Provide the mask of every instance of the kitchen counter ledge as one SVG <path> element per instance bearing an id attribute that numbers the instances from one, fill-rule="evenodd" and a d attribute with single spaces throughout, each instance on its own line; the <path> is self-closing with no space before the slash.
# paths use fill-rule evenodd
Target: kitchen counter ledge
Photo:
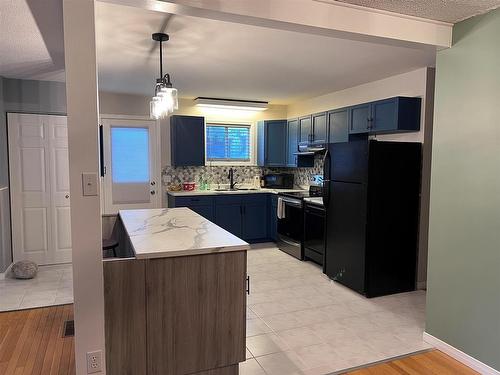
<path id="1" fill-rule="evenodd" d="M 119 214 L 135 255 L 136 259 L 162 258 L 204 254 L 249 250 L 249 244 L 196 213 L 188 208 L 169 208 L 162 209 L 119 210 Z"/>
<path id="2" fill-rule="evenodd" d="M 224 190 L 220 191 L 212 190 L 205 190 L 183 191 L 167 191 L 166 194 L 177 197 L 188 196 L 211 195 L 209 196 L 218 195 L 223 195 L 246 194 L 278 194 L 284 192 L 301 192 L 307 191 L 309 190 L 300 188 L 294 189 L 272 189 L 262 188 L 264 189 L 246 190 L 245 189 L 239 190 Z"/>

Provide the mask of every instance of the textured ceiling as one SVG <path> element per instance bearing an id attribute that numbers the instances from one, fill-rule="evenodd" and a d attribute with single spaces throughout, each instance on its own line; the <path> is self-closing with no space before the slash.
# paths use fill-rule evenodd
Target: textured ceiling
<path id="1" fill-rule="evenodd" d="M 170 34 L 170 41 L 164 46 L 166 71 L 171 73 L 173 82 L 182 97 L 210 96 L 243 99 L 267 100 L 277 104 L 285 104 L 301 99 L 328 93 L 434 64 L 435 60 L 435 49 L 420 47 L 409 48 L 340 39 L 334 38 L 184 16 L 170 16 L 166 32 Z M 106 91 L 151 95 L 158 71 L 158 49 L 151 39 L 151 33 L 161 30 L 168 15 L 105 3 L 96 3 L 97 53 L 100 89 Z"/>
<path id="2" fill-rule="evenodd" d="M 0 76 L 13 78 L 59 80 L 64 79 L 64 56 L 62 18 L 62 0 L 0 0 Z"/>
<path id="3" fill-rule="evenodd" d="M 455 23 L 473 16 L 485 13 L 490 10 L 500 7 L 500 0 L 337 0 L 341 2 L 388 11 L 413 16 L 452 23 Z"/>

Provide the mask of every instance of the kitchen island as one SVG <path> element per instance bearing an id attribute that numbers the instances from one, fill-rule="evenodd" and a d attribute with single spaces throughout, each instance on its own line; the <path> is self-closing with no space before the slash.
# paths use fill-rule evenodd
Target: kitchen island
<path id="1" fill-rule="evenodd" d="M 127 210 L 119 212 L 125 235 L 134 256 L 129 258 L 113 258 L 104 260 L 106 351 L 107 374 L 120 374 L 177 375 L 181 374 L 222 375 L 238 374 L 238 363 L 245 360 L 246 312 L 246 250 L 250 247 L 247 243 L 187 208 Z"/>

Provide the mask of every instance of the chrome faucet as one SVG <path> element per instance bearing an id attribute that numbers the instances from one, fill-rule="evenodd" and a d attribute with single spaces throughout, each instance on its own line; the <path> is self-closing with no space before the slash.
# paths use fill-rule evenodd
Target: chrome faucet
<path id="1" fill-rule="evenodd" d="M 234 190 L 237 183 L 238 182 L 234 182 L 234 172 L 233 168 L 230 168 L 229 171 L 228 178 L 230 181 L 230 190 Z"/>

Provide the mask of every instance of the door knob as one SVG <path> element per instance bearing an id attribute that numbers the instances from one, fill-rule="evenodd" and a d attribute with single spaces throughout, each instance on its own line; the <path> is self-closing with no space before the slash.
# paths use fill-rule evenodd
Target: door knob
<path id="1" fill-rule="evenodd" d="M 152 195 L 155 195 L 156 192 L 153 190 L 154 191 L 150 191 L 151 196 Z"/>
<path id="2" fill-rule="evenodd" d="M 69 199 L 70 196 L 69 195 L 65 195 L 65 198 L 68 199 Z"/>

